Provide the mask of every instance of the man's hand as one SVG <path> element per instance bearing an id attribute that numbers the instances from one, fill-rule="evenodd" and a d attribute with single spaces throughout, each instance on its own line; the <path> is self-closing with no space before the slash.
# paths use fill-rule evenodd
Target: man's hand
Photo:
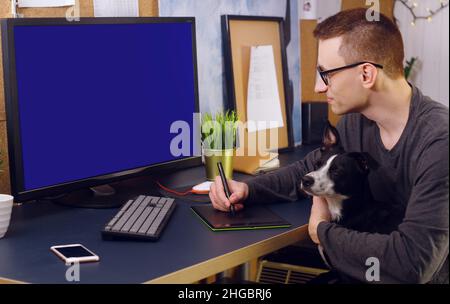
<path id="1" fill-rule="evenodd" d="M 249 190 L 247 184 L 239 182 L 232 180 L 228 180 L 228 185 L 231 193 L 230 200 L 227 199 L 224 190 L 221 178 L 217 176 L 214 183 L 211 186 L 209 194 L 212 204 L 214 208 L 219 210 L 229 212 L 230 208 L 230 204 L 234 204 L 236 212 L 243 208 L 243 203 L 248 196 Z"/>
<path id="2" fill-rule="evenodd" d="M 331 221 L 331 215 L 329 211 L 327 201 L 323 198 L 318 197 L 314 196 L 313 199 L 313 204 L 312 206 L 308 229 L 309 230 L 309 234 L 313 242 L 320 245 L 320 241 L 318 238 L 317 232 L 317 228 L 320 222 L 327 221 Z"/>

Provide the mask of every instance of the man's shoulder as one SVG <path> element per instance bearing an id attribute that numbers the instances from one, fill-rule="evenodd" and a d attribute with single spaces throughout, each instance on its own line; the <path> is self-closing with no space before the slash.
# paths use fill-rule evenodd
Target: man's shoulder
<path id="1" fill-rule="evenodd" d="M 440 136 L 448 136 L 449 132 L 449 109 L 442 104 L 437 102 L 428 96 L 423 95 L 419 90 L 419 97 L 417 102 L 415 106 L 414 117 L 411 118 L 414 119 L 415 130 L 429 135 L 433 134 Z"/>
<path id="2" fill-rule="evenodd" d="M 449 109 L 445 106 L 433 100 L 429 97 L 425 96 L 422 101 L 419 105 L 417 111 L 417 117 L 426 121 L 430 121 L 430 119 L 437 119 L 441 121 L 447 121 L 448 126 Z"/>
<path id="3" fill-rule="evenodd" d="M 410 149 L 416 160 L 414 163 L 420 163 L 420 159 L 433 162 L 439 159 L 443 162 L 448 159 L 449 131 L 449 112 L 447 107 L 442 104 L 435 101 L 429 97 L 424 95 L 418 90 L 418 97 L 414 104 L 414 110 L 410 119 L 406 144 Z"/>

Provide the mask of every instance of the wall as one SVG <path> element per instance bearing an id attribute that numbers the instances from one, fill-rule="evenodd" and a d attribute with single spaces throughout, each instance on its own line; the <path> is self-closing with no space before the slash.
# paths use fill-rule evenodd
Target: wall
<path id="1" fill-rule="evenodd" d="M 320 22 L 329 17 L 337 13 L 341 10 L 342 2 L 341 0 L 318 0 L 317 15 L 318 13 L 318 21 Z"/>
<path id="2" fill-rule="evenodd" d="M 424 94 L 449 107 L 449 6 L 433 17 L 433 21 L 422 20 L 418 20 L 415 26 L 411 26 L 412 16 L 406 8 L 398 2 L 395 7 L 394 14 L 398 20 L 398 24 L 403 36 L 405 44 L 405 57 L 408 59 L 412 57 L 419 57 L 419 63 L 413 71 L 410 81 L 415 85 L 422 90 Z M 426 8 L 428 7 L 433 10 L 439 7 L 439 0 L 422 0 L 417 2 L 419 5 L 416 10 L 418 15 L 427 15 Z"/>
<path id="3" fill-rule="evenodd" d="M 222 37 L 220 16 L 226 14 L 286 17 L 286 0 L 188 0 L 163 0 L 160 4 L 160 16 L 195 16 L 197 27 L 197 45 L 200 103 L 200 111 L 205 112 L 214 112 L 223 109 L 224 103 L 223 88 L 225 84 L 224 66 L 222 50 Z M 289 78 L 293 82 L 294 90 L 293 126 L 294 140 L 298 145 L 301 139 L 300 102 L 299 71 L 299 37 L 297 0 L 289 0 L 291 7 L 291 40 L 287 48 Z"/>
<path id="4" fill-rule="evenodd" d="M 0 149 L 2 152 L 2 156 L 6 162 L 3 167 L 4 172 L 0 172 L 0 193 L 10 193 L 9 174 L 7 161 L 6 116 L 5 118 L 4 98 L 3 75 L 3 64 L 1 59 L 0 62 Z M 22 8 L 17 11 L 25 16 L 23 17 L 65 17 L 68 7 L 64 7 L 60 8 Z M 158 16 L 158 0 L 139 0 L 139 10 L 140 16 Z M 94 12 L 93 9 L 93 0 L 79 0 L 80 12 L 81 17 L 93 17 Z M 0 0 L 0 18 L 6 18 L 11 17 L 11 0 Z M 1 54 L 1 44 L 0 46 L 0 56 Z"/>

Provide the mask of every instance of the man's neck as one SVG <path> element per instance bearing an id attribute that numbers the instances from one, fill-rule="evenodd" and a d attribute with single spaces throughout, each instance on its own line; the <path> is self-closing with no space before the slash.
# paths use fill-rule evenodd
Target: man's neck
<path id="1" fill-rule="evenodd" d="M 409 116 L 410 105 L 412 96 L 412 89 L 404 78 L 396 80 L 388 80 L 379 85 L 375 91 L 371 95 L 369 101 L 369 106 L 361 113 L 365 116 L 376 123 L 380 129 L 380 132 L 384 143 L 387 149 L 389 149 L 393 147 L 400 137 L 407 123 Z"/>

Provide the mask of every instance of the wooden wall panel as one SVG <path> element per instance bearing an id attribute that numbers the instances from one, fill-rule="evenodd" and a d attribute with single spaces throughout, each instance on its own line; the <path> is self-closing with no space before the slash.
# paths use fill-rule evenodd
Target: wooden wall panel
<path id="1" fill-rule="evenodd" d="M 1 122 L 6 119 L 5 118 L 4 114 L 1 114 L 5 112 L 4 98 L 4 88 L 3 69 L 3 63 L 1 37 L 1 32 L 0 34 L 0 122 Z M 0 17 L 1 19 L 1 14 Z"/>
<path id="2" fill-rule="evenodd" d="M 1 42 L 0 45 L 0 151 L 2 151 L 1 157 L 5 161 L 1 169 L 0 167 L 0 193 L 10 193 L 9 176 L 9 172 L 7 171 L 8 163 L 6 155 L 7 153 L 6 145 L 7 147 L 6 134 L 6 121 L 4 106 L 4 97 L 3 74 L 3 70 L 2 55 Z M 10 17 L 11 5 L 10 7 L 11 1 L 7 0 L 0 0 L 0 18 Z M 0 34 L 0 40 L 1 38 L 1 32 Z"/>
<path id="3" fill-rule="evenodd" d="M 0 0 L 0 18 L 3 18 L 10 17 L 11 7 L 11 1 L 9 0 Z"/>
<path id="4" fill-rule="evenodd" d="M 7 152 L 6 121 L 4 103 L 4 93 L 3 70 L 1 43 L 0 44 L 0 123 L 0 148 L 5 163 L 3 167 L 4 171 L 0 173 L 0 193 L 10 193 L 10 188 L 8 166 L 8 160 L 6 156 Z M 18 9 L 18 13 L 23 14 L 25 18 L 38 17 L 65 17 L 69 7 L 60 7 L 58 8 L 24 8 Z M 158 0 L 139 0 L 139 12 L 140 16 L 158 16 Z M 94 17 L 93 2 L 94 0 L 79 0 L 80 12 L 81 17 Z M 0 0 L 0 18 L 7 18 L 11 17 L 11 0 Z M 0 34 L 0 41 L 1 39 L 1 32 Z"/>
<path id="5" fill-rule="evenodd" d="M 316 71 L 318 51 L 318 41 L 313 36 L 313 32 L 317 24 L 317 20 L 301 20 L 300 23 L 301 69 L 301 102 L 326 102 L 326 94 L 318 94 L 314 92 L 316 77 Z"/>
<path id="6" fill-rule="evenodd" d="M 394 1 L 395 0 L 383 0 L 381 1 L 380 2 L 380 12 L 391 18 L 393 17 Z M 366 0 L 342 0 L 342 10 L 355 8 L 362 7 L 368 7 L 370 6 L 366 6 Z"/>
<path id="7" fill-rule="evenodd" d="M 139 12 L 140 16 L 145 17 L 158 16 L 159 14 L 158 4 L 158 0 L 139 0 Z"/>
<path id="8" fill-rule="evenodd" d="M 6 123 L 3 119 L 3 121 L 0 121 L 0 149 L 2 152 L 1 157 L 3 158 L 4 162 L 3 166 L 0 169 L 0 193 L 6 194 L 10 193 L 10 186 L 8 165 L 7 154 L 6 156 L 7 151 L 6 130 Z"/>

